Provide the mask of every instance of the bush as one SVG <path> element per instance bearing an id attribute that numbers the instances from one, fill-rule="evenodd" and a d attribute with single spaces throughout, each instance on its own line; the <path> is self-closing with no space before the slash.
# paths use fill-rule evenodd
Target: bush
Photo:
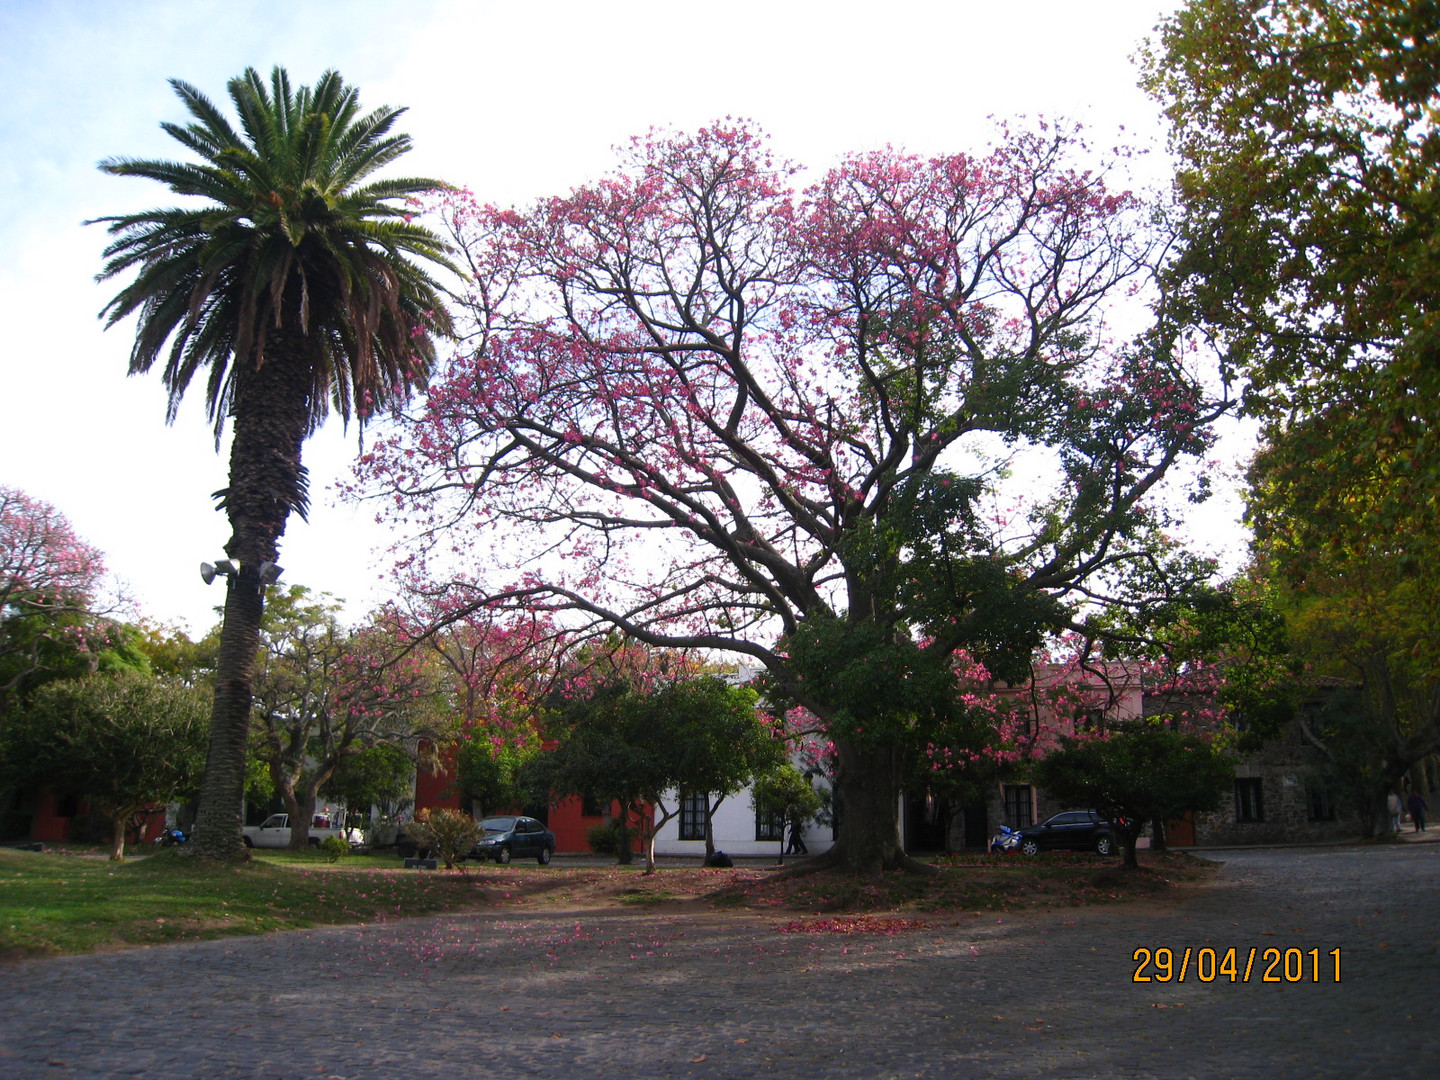
<path id="1" fill-rule="evenodd" d="M 338 836 L 331 836 L 325 838 L 320 845 L 320 849 L 326 858 L 328 862 L 336 862 L 341 858 L 349 853 L 350 849 L 348 841 Z"/>
<path id="2" fill-rule="evenodd" d="M 455 867 L 474 848 L 480 837 L 480 827 L 470 815 L 458 810 L 441 808 L 421 810 L 407 829 L 407 835 L 421 848 L 428 848 L 435 855 L 443 859 L 447 869 Z"/>
<path id="3" fill-rule="evenodd" d="M 587 832 L 587 841 L 592 852 L 597 854 L 614 855 L 619 853 L 622 841 L 620 829 L 618 820 L 611 820 L 591 826 Z"/>

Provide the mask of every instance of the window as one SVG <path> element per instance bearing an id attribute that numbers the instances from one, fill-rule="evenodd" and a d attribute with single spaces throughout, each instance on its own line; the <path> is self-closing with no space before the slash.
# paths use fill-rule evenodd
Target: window
<path id="1" fill-rule="evenodd" d="M 773 813 L 766 813 L 756 810 L 756 828 L 755 837 L 756 841 L 780 841 L 784 839 L 784 819 L 782 815 Z"/>
<path id="2" fill-rule="evenodd" d="M 582 805 L 581 814 L 585 817 L 601 817 L 605 816 L 606 808 L 602 806 L 598 798 L 591 794 L 586 794 L 582 796 Z"/>
<path id="3" fill-rule="evenodd" d="M 1100 731 L 1105 727 L 1105 710 L 1101 708 L 1087 708 L 1078 712 L 1074 719 L 1074 730 L 1078 733 Z"/>
<path id="4" fill-rule="evenodd" d="M 1034 823 L 1032 786 L 1028 785 L 1004 785 L 1004 809 L 1005 819 L 1011 828 L 1024 828 Z"/>
<path id="5" fill-rule="evenodd" d="M 1330 789 L 1314 785 L 1307 787 L 1307 812 L 1308 820 L 1312 822 L 1327 822 L 1336 820 L 1336 811 L 1334 795 Z"/>
<path id="6" fill-rule="evenodd" d="M 1245 778 L 1235 780 L 1236 821 L 1243 823 L 1256 823 L 1264 821 L 1262 780 L 1258 778 Z"/>
<path id="7" fill-rule="evenodd" d="M 679 839 L 683 841 L 703 841 L 705 837 L 705 820 L 708 803 L 708 793 L 702 792 L 681 793 L 680 807 Z"/>

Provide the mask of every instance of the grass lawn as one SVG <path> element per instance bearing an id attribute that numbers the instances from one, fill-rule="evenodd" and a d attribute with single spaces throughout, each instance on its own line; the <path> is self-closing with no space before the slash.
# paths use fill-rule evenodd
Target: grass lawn
<path id="1" fill-rule="evenodd" d="M 840 912 L 922 914 L 1065 907 L 1151 897 L 1206 878 L 1216 865 L 1182 854 L 1142 856 L 1142 870 L 1126 873 L 1116 860 L 1056 854 L 1037 858 L 964 856 L 936 859 L 937 875 L 892 874 L 864 881 L 820 873 L 786 878 L 761 865 L 732 869 L 664 868 L 648 879 L 639 867 L 527 866 L 482 866 L 467 870 L 426 872 L 401 869 L 393 853 L 347 857 L 332 865 L 318 853 L 265 852 L 243 866 L 210 866 L 182 857 L 172 849 L 116 865 L 88 850 L 63 848 L 42 853 L 0 849 L 0 960 L 100 950 L 337 924 L 369 923 L 466 908 L 680 907 L 816 914 Z"/>

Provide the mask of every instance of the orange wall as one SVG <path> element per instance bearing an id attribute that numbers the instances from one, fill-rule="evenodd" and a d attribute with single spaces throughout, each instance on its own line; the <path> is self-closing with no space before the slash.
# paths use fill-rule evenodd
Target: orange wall
<path id="1" fill-rule="evenodd" d="M 565 853 L 582 853 L 590 851 L 587 835 L 590 828 L 604 821 L 604 816 L 588 816 L 583 814 L 583 800 L 572 796 L 562 799 L 548 810 L 546 825 L 556 835 L 556 850 Z M 458 810 L 461 806 L 461 796 L 454 782 L 455 752 L 453 748 L 441 756 L 441 770 L 433 774 L 424 768 L 417 769 L 415 809 L 449 808 Z M 614 803 L 610 808 L 610 815 L 619 815 L 619 803 Z M 641 848 L 637 838 L 634 849 L 639 852 Z"/>

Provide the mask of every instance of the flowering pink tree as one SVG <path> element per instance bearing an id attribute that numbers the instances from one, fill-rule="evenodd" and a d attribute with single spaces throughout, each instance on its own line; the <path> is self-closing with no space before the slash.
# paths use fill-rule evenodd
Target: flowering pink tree
<path id="1" fill-rule="evenodd" d="M 802 193 L 753 129 L 727 120 L 690 135 L 638 138 L 604 180 L 520 210 L 494 208 L 457 193 L 442 208 L 475 280 L 464 302 L 469 344 L 432 386 L 424 407 L 362 458 L 362 481 L 430 540 L 427 572 L 469 603 L 542 610 L 579 636 L 621 632 L 649 645 L 729 651 L 760 662 L 775 701 L 807 708 L 828 727 L 845 822 L 831 860 L 856 872 L 906 864 L 896 821 L 899 785 L 929 730 L 957 715 L 950 656 L 962 647 L 1000 677 L 1018 678 L 1044 634 L 1078 623 L 1078 602 L 1127 603 L 1180 587 L 1164 564 L 1152 494 L 1175 462 L 1205 449 L 1207 424 L 1220 411 L 1174 354 L 1110 340 L 1106 313 L 1143 286 L 1155 253 L 1141 202 L 1070 164 L 1077 135 L 1049 128 L 1005 136 L 989 154 L 916 158 L 889 150 L 850 156 Z M 1007 455 L 1028 453 L 1049 476 L 1002 496 Z"/>
<path id="2" fill-rule="evenodd" d="M 445 591 L 428 590 L 412 579 L 386 613 L 386 619 L 409 648 L 430 659 L 450 687 L 456 713 L 455 743 L 439 749 L 438 762 L 454 767 L 456 780 L 470 809 L 479 816 L 523 804 L 524 795 L 517 786 L 517 771 L 541 748 L 540 713 L 544 702 L 562 677 L 562 657 L 567 645 L 566 634 L 541 613 L 508 610 L 460 603 Z"/>
<path id="3" fill-rule="evenodd" d="M 109 626 L 93 614 L 96 596 L 105 569 L 102 554 L 78 537 L 65 517 L 54 507 L 12 488 L 0 486 L 0 704 L 29 678 L 58 665 L 69 666 L 76 654 L 92 654 L 109 640 Z"/>

